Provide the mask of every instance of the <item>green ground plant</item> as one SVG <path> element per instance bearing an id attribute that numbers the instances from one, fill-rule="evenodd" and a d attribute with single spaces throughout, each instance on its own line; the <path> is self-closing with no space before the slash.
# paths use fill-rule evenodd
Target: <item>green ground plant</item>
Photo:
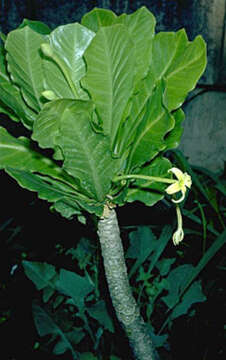
<path id="1" fill-rule="evenodd" d="M 51 202 L 51 208 L 69 219 L 76 217 L 84 224 L 89 213 L 96 218 L 106 276 L 113 305 L 116 313 L 129 339 L 136 359 L 155 359 L 154 339 L 151 328 L 145 325 L 130 289 L 115 208 L 138 200 L 151 207 L 166 196 L 173 195 L 178 220 L 178 229 L 172 234 L 174 245 L 180 244 L 184 236 L 181 212 L 178 202 L 184 201 L 187 188 L 191 188 L 191 177 L 174 166 L 163 153 L 178 146 L 182 132 L 183 111 L 181 107 L 188 93 L 194 88 L 206 66 L 206 48 L 203 39 L 199 35 L 192 42 L 188 41 L 185 31 L 154 33 L 155 17 L 143 6 L 133 14 L 117 16 L 109 10 L 95 9 L 84 16 L 81 22 L 61 26 L 52 31 L 45 25 L 39 22 L 26 20 L 17 29 L 2 37 L 0 64 L 0 110 L 16 122 L 21 122 L 28 131 L 29 136 L 14 137 L 4 128 L 0 127 L 0 166 L 24 188 L 38 193 L 39 198 Z M 191 304 L 191 295 L 186 295 L 188 290 L 194 295 L 193 302 L 205 300 L 199 283 L 193 281 L 199 272 L 188 265 L 173 271 L 169 262 L 157 263 L 171 232 L 165 228 L 158 241 L 150 234 L 150 247 L 134 264 L 131 277 L 139 268 L 139 281 L 143 281 L 145 292 L 151 276 L 151 271 L 146 272 L 142 265 L 149 257 L 150 268 L 157 267 L 160 276 L 151 289 L 154 302 L 164 286 L 170 294 L 162 299 L 170 310 L 172 319 L 186 312 Z M 86 270 L 82 276 L 64 269 L 57 272 L 53 265 L 23 261 L 25 272 L 33 281 L 39 290 L 43 290 L 43 302 L 48 301 L 56 290 L 70 298 L 84 322 L 84 329 L 93 337 L 85 309 L 85 302 L 96 286 Z M 75 360 L 78 355 L 67 339 L 71 336 L 81 342 L 83 335 L 82 329 L 74 330 L 67 338 L 57 326 L 54 331 L 51 318 L 38 306 L 34 304 L 34 319 L 41 335 L 52 335 L 63 340 L 55 344 L 54 353 L 63 353 L 66 344 Z M 104 302 L 100 301 L 86 310 L 90 316 L 99 319 L 99 312 L 106 313 Z M 175 294 L 171 293 L 170 280 L 173 275 L 184 278 Z M 126 256 L 133 259 L 138 246 L 145 246 L 141 241 L 133 240 Z M 102 326 L 112 331 L 111 320 L 103 315 Z M 95 339 L 95 348 L 103 330 L 98 330 Z M 63 299 L 61 295 L 55 299 L 57 307 Z M 153 306 L 148 306 L 147 316 L 151 316 Z M 183 193 L 180 198 L 174 197 L 177 192 Z"/>

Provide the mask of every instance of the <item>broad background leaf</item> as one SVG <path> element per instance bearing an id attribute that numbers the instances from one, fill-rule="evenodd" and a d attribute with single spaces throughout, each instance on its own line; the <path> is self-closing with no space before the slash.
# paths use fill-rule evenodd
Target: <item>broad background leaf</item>
<path id="1" fill-rule="evenodd" d="M 53 350 L 53 354 L 57 355 L 61 355 L 65 353 L 68 349 L 71 353 L 72 357 L 73 360 L 77 360 L 78 358 L 77 354 L 73 348 L 71 343 L 67 336 L 60 327 L 46 311 L 39 306 L 34 304 L 33 307 L 33 313 L 35 325 L 39 334 L 41 337 L 49 335 L 51 335 L 51 340 L 54 344 Z"/>
<path id="2" fill-rule="evenodd" d="M 87 307 L 87 311 L 91 317 L 92 317 L 98 321 L 104 328 L 108 330 L 112 333 L 114 333 L 114 329 L 113 322 L 108 313 L 105 302 L 102 299 L 94 304 L 90 305 L 92 306 Z"/>
<path id="3" fill-rule="evenodd" d="M 45 23 L 38 21 L 30 20 L 25 18 L 19 26 L 18 28 L 20 29 L 26 27 L 24 26 L 29 26 L 32 30 L 44 35 L 50 34 L 51 30 Z"/>

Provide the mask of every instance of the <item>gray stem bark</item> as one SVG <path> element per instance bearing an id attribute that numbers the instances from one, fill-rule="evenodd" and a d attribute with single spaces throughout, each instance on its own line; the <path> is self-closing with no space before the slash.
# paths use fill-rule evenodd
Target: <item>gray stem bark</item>
<path id="1" fill-rule="evenodd" d="M 117 218 L 115 210 L 110 210 L 109 217 L 99 220 L 98 229 L 98 233 L 101 245 L 102 255 L 104 263 L 105 272 L 112 301 L 116 314 L 124 329 L 127 335 L 136 359 L 141 360 L 154 360 L 154 348 L 145 324 L 140 314 L 139 309 L 133 296 L 130 288 L 123 250 Z"/>

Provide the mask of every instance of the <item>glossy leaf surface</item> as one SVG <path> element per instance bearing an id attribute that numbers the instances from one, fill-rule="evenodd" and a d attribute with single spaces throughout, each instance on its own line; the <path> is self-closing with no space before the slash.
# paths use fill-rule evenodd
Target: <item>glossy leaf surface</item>
<path id="1" fill-rule="evenodd" d="M 134 50 L 132 41 L 126 28 L 122 25 L 116 25 L 108 27 L 100 28 L 84 55 L 87 65 L 87 72 L 81 84 L 86 88 L 95 104 L 101 125 L 105 134 L 110 136 L 112 144 L 113 143 L 118 127 L 128 100 L 132 93 L 133 87 L 135 61 L 134 60 Z"/>
<path id="2" fill-rule="evenodd" d="M 42 110 L 39 114 L 34 124 L 33 130 L 32 139 L 38 141 L 40 147 L 45 148 L 50 148 L 55 149 L 57 145 L 56 143 L 56 139 L 59 134 L 59 129 L 61 120 L 64 113 L 68 106 L 70 106 L 73 102 L 73 100 L 67 99 L 60 99 L 62 100 L 57 100 L 49 102 L 50 103 L 45 104 Z M 87 112 L 89 112 L 90 107 L 87 103 Z"/>
<path id="3" fill-rule="evenodd" d="M 20 121 L 33 132 L 31 138 L 39 144 L 35 144 L 24 138 L 16 139 L 0 128 L 0 166 L 16 179 L 20 185 L 32 191 L 36 191 L 40 197 L 52 203 L 52 208 L 58 211 L 65 217 L 70 218 L 74 215 L 83 216 L 83 212 L 89 212 L 101 216 L 103 212 L 103 207 L 110 197 L 113 203 L 122 205 L 126 202 L 139 201 L 151 206 L 164 197 L 165 185 L 158 183 L 146 183 L 140 180 L 127 181 L 126 185 L 113 181 L 116 175 L 139 174 L 161 177 L 170 176 L 167 172 L 171 165 L 169 161 L 163 157 L 163 152 L 178 146 L 182 133 L 183 112 L 180 108 L 188 93 L 193 89 L 204 70 L 206 62 L 206 50 L 204 40 L 199 36 L 190 43 L 184 30 L 176 32 L 161 32 L 155 35 L 155 18 L 147 8 L 142 7 L 135 12 L 118 16 L 108 9 L 94 9 L 83 17 L 82 24 L 74 23 L 60 26 L 51 32 L 46 24 L 25 19 L 19 28 L 9 33 L 0 49 L 0 111 L 9 116 L 15 121 Z M 52 149 L 46 158 L 44 150 L 40 150 L 38 146 L 44 149 Z"/>
<path id="4" fill-rule="evenodd" d="M 90 119 L 90 115 L 87 111 L 87 107 L 86 102 L 77 101 L 65 110 L 61 123 L 59 135 L 57 140 L 59 145 L 61 148 L 65 158 L 63 168 L 71 175 L 80 180 L 81 187 L 89 193 L 91 197 L 102 202 L 110 189 L 112 177 L 115 173 L 118 162 L 112 158 L 109 148 L 109 142 L 108 138 L 100 134 L 94 132 L 91 126 Z"/>
<path id="5" fill-rule="evenodd" d="M 159 152 L 164 150 L 166 146 L 164 138 L 167 133 L 174 128 L 175 122 L 174 118 L 167 110 L 162 103 L 162 95 L 164 91 L 165 87 L 163 82 L 159 82 L 152 94 L 147 104 L 143 117 L 137 130 L 136 134 L 130 154 L 128 164 L 129 162 L 128 168 L 131 169 L 141 165 L 155 157 Z"/>
<path id="6" fill-rule="evenodd" d="M 21 120 L 23 122 L 24 126 L 30 129 L 32 125 L 35 118 L 35 114 L 32 110 L 27 107 L 22 98 L 19 90 L 11 81 L 6 68 L 6 61 L 5 56 L 6 56 L 4 48 L 0 45 L 0 83 L 1 101 L 4 105 L 2 106 L 5 107 L 5 112 L 10 116 L 10 111 L 6 111 L 8 107 L 14 116 L 12 116 L 12 119 L 17 121 Z"/>
<path id="7" fill-rule="evenodd" d="M 155 77 L 156 81 L 164 78 L 166 82 L 166 89 L 164 93 L 164 103 L 170 111 L 176 109 L 181 106 L 189 91 L 193 89 L 197 81 L 200 77 L 204 70 L 206 65 L 206 48 L 204 40 L 199 36 L 192 42 L 188 41 L 185 31 L 182 29 L 176 33 L 168 32 L 162 32 L 157 34 L 154 39 L 153 44 L 151 61 L 150 65 Z"/>
<path id="8" fill-rule="evenodd" d="M 26 138 L 15 138 L 8 133 L 4 128 L 0 127 L 0 168 L 4 168 L 9 167 L 22 170 L 29 171 L 33 172 L 33 171 L 52 176 L 58 178 L 60 178 L 63 173 L 62 169 L 59 167 L 50 159 L 31 149 L 30 140 Z"/>
<path id="9" fill-rule="evenodd" d="M 45 88 L 48 90 L 52 90 L 59 98 L 78 98 L 87 99 L 87 94 L 82 89 L 79 82 L 85 74 L 85 63 L 83 57 L 84 52 L 89 45 L 94 35 L 94 33 L 78 23 L 74 23 L 57 27 L 48 37 L 47 39 L 53 51 L 54 55 L 53 59 L 45 58 L 44 64 L 45 76 Z M 54 61 L 55 57 L 57 57 L 58 61 Z"/>
<path id="10" fill-rule="evenodd" d="M 12 79 L 20 88 L 25 101 L 32 109 L 38 112 L 41 108 L 42 105 L 41 100 L 41 94 L 44 89 L 44 84 L 42 63 L 41 59 L 40 46 L 44 41 L 44 35 L 34 32 L 28 25 L 26 27 L 12 31 L 7 37 L 6 44 L 8 68 L 11 75 Z"/>
<path id="11" fill-rule="evenodd" d="M 155 25 L 156 21 L 152 13 L 145 7 L 142 7 L 135 12 L 129 15 L 124 14 L 119 17 L 115 22 L 120 23 L 126 26 L 130 35 L 134 42 L 136 67 L 135 70 L 136 71 L 135 78 L 136 83 L 142 79 L 146 76 L 149 69 L 151 56 L 152 46 L 154 35 Z"/>

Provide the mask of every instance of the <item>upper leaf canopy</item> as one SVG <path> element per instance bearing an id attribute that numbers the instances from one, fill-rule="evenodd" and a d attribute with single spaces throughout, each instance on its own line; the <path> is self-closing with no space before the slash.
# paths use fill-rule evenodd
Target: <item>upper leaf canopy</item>
<path id="1" fill-rule="evenodd" d="M 155 18 L 147 8 L 142 7 L 131 15 L 123 14 L 118 16 L 109 10 L 96 8 L 83 16 L 81 23 L 74 23 L 61 26 L 52 31 L 43 23 L 25 19 L 19 28 L 9 33 L 0 48 L 0 111 L 10 116 L 13 120 L 22 122 L 25 127 L 31 130 L 31 139 L 38 142 L 41 148 L 53 150 L 53 157 L 42 155 L 28 139 L 14 138 L 3 129 L 0 129 L 0 165 L 24 187 L 33 191 L 37 191 L 40 197 L 53 203 L 53 207 L 64 216 L 81 215 L 84 210 L 101 216 L 105 202 L 122 203 L 138 200 L 150 205 L 162 198 L 165 187 L 156 183 L 150 184 L 147 192 L 142 181 L 119 183 L 111 182 L 116 175 L 131 174 L 149 174 L 156 176 L 170 176 L 166 171 L 171 167 L 170 162 L 163 157 L 163 151 L 178 146 L 182 132 L 183 112 L 180 108 L 188 93 L 194 88 L 206 66 L 206 45 L 199 35 L 192 42 L 188 41 L 185 29 L 177 32 L 161 32 L 155 35 Z"/>

